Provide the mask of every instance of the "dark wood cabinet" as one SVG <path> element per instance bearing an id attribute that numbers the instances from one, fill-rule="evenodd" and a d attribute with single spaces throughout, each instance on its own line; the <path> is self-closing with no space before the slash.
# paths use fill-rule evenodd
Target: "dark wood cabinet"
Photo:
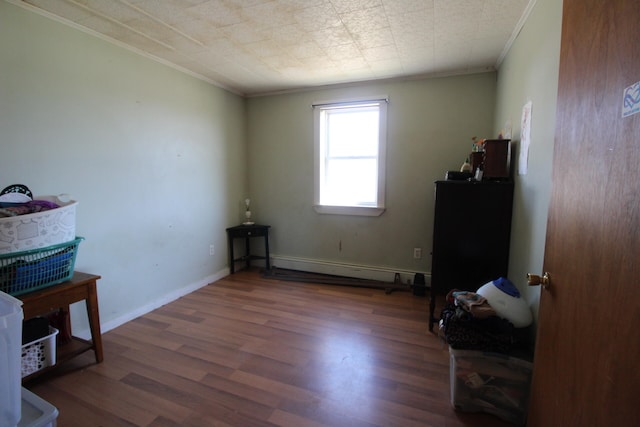
<path id="1" fill-rule="evenodd" d="M 448 180 L 435 182 L 435 210 L 432 255 L 430 316 L 429 329 L 433 330 L 435 302 L 435 296 L 448 293 L 452 289 L 476 291 L 482 285 L 501 276 L 507 277 L 508 269 L 513 198 L 513 181 L 462 181 Z"/>

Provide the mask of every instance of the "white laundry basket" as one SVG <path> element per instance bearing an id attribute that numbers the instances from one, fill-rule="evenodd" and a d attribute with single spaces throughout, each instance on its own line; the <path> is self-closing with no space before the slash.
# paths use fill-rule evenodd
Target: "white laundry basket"
<path id="1" fill-rule="evenodd" d="M 38 249 L 57 244 L 68 242 L 75 239 L 76 217 L 76 209 L 78 202 L 63 195 L 57 196 L 39 196 L 34 199 L 56 203 L 59 208 L 29 214 L 0 218 L 0 254 L 7 254 L 34 249 Z"/>

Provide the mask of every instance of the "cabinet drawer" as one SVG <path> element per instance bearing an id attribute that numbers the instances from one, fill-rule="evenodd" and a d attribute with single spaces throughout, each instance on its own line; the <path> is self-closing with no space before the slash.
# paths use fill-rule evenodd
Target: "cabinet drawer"
<path id="1" fill-rule="evenodd" d="M 229 236 L 233 238 L 252 237 L 266 236 L 268 232 L 268 226 L 241 226 L 237 227 L 233 227 L 227 230 L 229 234 Z"/>

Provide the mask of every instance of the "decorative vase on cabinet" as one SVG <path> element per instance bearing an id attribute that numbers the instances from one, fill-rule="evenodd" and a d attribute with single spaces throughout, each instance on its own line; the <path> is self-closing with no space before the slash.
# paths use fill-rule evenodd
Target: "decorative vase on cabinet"
<path id="1" fill-rule="evenodd" d="M 434 315 L 436 296 L 446 294 L 452 289 L 474 291 L 489 281 L 502 277 L 507 277 L 509 257 L 513 194 L 513 181 L 460 181 L 448 180 L 435 182 L 435 209 L 432 254 L 430 311 L 429 330 L 433 331 L 433 323 L 438 321 Z"/>

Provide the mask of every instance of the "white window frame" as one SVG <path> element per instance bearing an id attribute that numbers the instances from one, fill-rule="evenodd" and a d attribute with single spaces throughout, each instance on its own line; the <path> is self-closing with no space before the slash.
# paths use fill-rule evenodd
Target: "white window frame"
<path id="1" fill-rule="evenodd" d="M 319 102 L 313 104 L 314 124 L 314 209 L 317 213 L 326 214 L 357 215 L 362 216 L 380 216 L 385 210 L 386 162 L 387 126 L 387 110 L 388 98 L 384 96 L 353 99 L 337 101 Z M 323 177 L 323 165 L 326 160 L 324 156 L 325 151 L 323 146 L 326 142 L 321 139 L 321 131 L 323 124 L 322 115 L 328 110 L 339 108 L 361 107 L 366 105 L 376 105 L 379 110 L 378 149 L 377 158 L 377 199 L 375 205 L 338 206 L 321 204 L 321 187 Z"/>

